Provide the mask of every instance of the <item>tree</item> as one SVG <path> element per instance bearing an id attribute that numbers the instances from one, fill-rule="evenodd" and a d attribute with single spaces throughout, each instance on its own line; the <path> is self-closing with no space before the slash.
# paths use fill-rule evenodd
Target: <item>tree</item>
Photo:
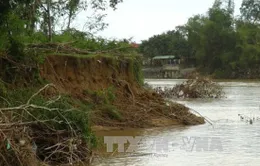
<path id="1" fill-rule="evenodd" d="M 56 27 L 64 27 L 57 24 L 63 20 L 67 20 L 66 29 L 70 29 L 72 21 L 76 18 L 77 14 L 82 11 L 91 8 L 93 9 L 95 13 L 93 17 L 97 21 L 92 24 L 91 28 L 99 28 L 99 26 L 104 27 L 102 22 L 105 15 L 100 13 L 110 7 L 115 10 L 118 3 L 122 2 L 122 0 L 111 0 L 108 2 L 105 0 L 9 0 L 5 1 L 0 1 L 0 28 L 3 29 L 1 37 L 5 38 L 5 32 L 14 39 L 16 39 L 14 31 L 20 31 L 19 37 L 26 33 L 31 35 L 38 31 L 44 32 L 47 37 L 49 41 L 52 41 L 52 37 L 55 32 Z M 88 18 L 92 20 L 93 22 L 92 18 Z M 94 24 L 97 22 L 98 24 Z"/>
<path id="2" fill-rule="evenodd" d="M 234 10 L 235 6 L 234 0 L 215 0 L 214 5 L 213 3 L 212 9 L 224 9 L 231 14 L 234 14 Z"/>
<path id="3" fill-rule="evenodd" d="M 213 8 L 209 9 L 208 14 L 205 16 L 201 15 L 197 15 L 189 19 L 185 27 L 188 33 L 188 41 L 192 48 L 192 52 L 196 58 L 197 67 L 208 74 L 212 74 L 216 71 L 225 69 L 226 70 L 230 70 L 230 65 L 231 59 L 233 59 L 235 55 L 233 51 L 236 46 L 236 34 L 234 30 L 232 13 L 229 12 L 229 10 L 220 8 L 217 4 Z"/>
<path id="4" fill-rule="evenodd" d="M 254 24 L 255 23 L 259 23 L 260 19 L 260 1 L 258 0 L 243 0 L 242 5 L 240 9 L 242 19 L 249 22 Z"/>
<path id="5" fill-rule="evenodd" d="M 181 26 L 176 27 L 176 30 L 154 36 L 143 42 L 140 48 L 145 57 L 152 57 L 158 55 L 172 54 L 181 56 L 187 59 L 196 57 L 196 66 L 201 72 L 214 75 L 221 78 L 240 77 L 244 77 L 249 73 L 256 72 L 255 76 L 260 76 L 260 28 L 259 24 L 260 20 L 260 1 L 256 0 L 244 0 L 240 9 L 241 11 L 241 16 L 239 19 L 235 19 L 233 15 L 234 9 L 234 0 L 216 0 L 212 8 L 208 10 L 207 14 L 203 15 L 196 15 L 190 18 L 186 24 Z"/>
<path id="6" fill-rule="evenodd" d="M 169 31 L 165 33 L 158 35 L 156 35 L 152 37 L 145 41 L 143 41 L 140 47 L 141 52 L 147 57 L 149 57 L 151 58 L 155 56 L 162 55 L 170 55 L 185 56 L 189 56 L 190 54 L 190 48 L 184 33 L 180 27 L 179 28 L 178 30 Z"/>

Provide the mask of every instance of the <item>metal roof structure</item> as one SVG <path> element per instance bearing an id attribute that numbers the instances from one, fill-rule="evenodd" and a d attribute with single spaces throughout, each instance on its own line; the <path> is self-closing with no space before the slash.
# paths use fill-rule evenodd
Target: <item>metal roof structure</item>
<path id="1" fill-rule="evenodd" d="M 173 55 L 164 55 L 162 56 L 157 56 L 153 57 L 153 60 L 157 60 L 170 59 L 175 59 L 179 58 Z"/>

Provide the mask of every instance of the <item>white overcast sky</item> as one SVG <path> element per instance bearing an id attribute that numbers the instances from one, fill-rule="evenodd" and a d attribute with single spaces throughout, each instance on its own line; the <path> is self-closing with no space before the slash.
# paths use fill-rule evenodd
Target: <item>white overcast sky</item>
<path id="1" fill-rule="evenodd" d="M 173 30 L 176 26 L 185 24 L 190 16 L 198 14 L 205 14 L 208 10 L 213 4 L 215 0 L 124 0 L 124 2 L 118 5 L 116 11 L 110 10 L 107 11 L 107 16 L 104 20 L 109 23 L 109 27 L 103 31 L 97 34 L 107 38 L 116 39 L 128 38 L 133 37 L 133 41 L 139 42 L 143 40 L 147 39 L 152 36 L 169 30 Z M 238 15 L 242 0 L 234 0 L 235 4 L 235 15 Z"/>

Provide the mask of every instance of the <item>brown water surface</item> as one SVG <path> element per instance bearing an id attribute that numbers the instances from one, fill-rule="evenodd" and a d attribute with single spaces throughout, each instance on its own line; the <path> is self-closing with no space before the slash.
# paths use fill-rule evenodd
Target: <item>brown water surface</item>
<path id="1" fill-rule="evenodd" d="M 100 166 L 112 165 L 119 166 L 129 165 L 167 166 L 241 166 L 256 166 L 260 165 L 260 96 L 260 82 L 253 81 L 221 81 L 220 84 L 224 86 L 224 90 L 226 94 L 226 98 L 220 99 L 194 99 L 184 100 L 178 99 L 177 102 L 181 103 L 197 111 L 212 121 L 214 126 L 207 124 L 196 126 L 176 126 L 163 128 L 136 130 L 131 129 L 127 130 L 99 132 L 98 136 L 143 136 L 146 140 L 141 142 L 135 153 L 120 153 L 117 155 L 112 154 L 107 158 L 99 158 L 94 161 L 93 166 Z M 151 80 L 145 80 L 153 86 L 171 86 L 177 83 L 181 83 L 183 80 Z M 159 152 L 155 148 L 151 148 L 152 143 L 159 138 L 161 139 L 168 138 L 167 142 L 168 148 Z M 255 121 L 251 125 L 247 120 L 249 118 Z M 240 114 L 244 116 L 243 120 L 237 115 Z"/>

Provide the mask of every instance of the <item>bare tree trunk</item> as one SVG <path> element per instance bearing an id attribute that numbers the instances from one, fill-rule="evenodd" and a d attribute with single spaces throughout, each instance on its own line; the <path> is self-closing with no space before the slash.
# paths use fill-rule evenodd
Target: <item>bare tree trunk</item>
<path id="1" fill-rule="evenodd" d="M 70 10 L 69 16 L 68 25 L 67 24 L 67 29 L 70 29 L 70 27 L 72 15 L 72 14 Z"/>
<path id="2" fill-rule="evenodd" d="M 51 13 L 51 0 L 48 0 L 47 3 L 47 10 L 48 14 L 47 12 L 48 18 L 48 34 L 49 42 L 52 42 L 52 26 L 51 15 L 50 11 Z"/>
<path id="3" fill-rule="evenodd" d="M 30 5 L 32 6 L 28 5 L 28 9 L 32 10 L 30 11 L 29 22 L 27 26 L 27 29 L 31 32 L 29 33 L 33 33 L 35 31 L 36 21 L 36 8 L 37 4 L 36 0 L 34 0 L 33 4 Z"/>

